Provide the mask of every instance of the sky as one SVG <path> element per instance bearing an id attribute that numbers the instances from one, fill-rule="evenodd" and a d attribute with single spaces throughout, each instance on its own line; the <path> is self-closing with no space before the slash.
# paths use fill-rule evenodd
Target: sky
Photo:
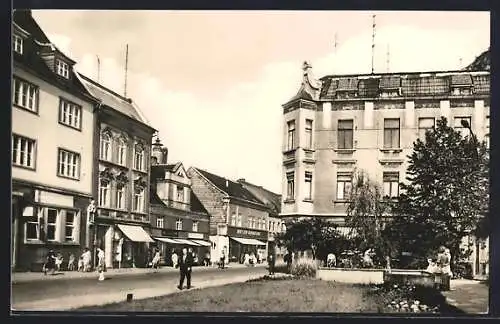
<path id="1" fill-rule="evenodd" d="M 127 82 L 127 96 L 134 100 L 153 127 L 158 130 L 161 141 L 169 150 L 168 163 L 182 162 L 186 168 L 193 165 L 233 180 L 241 178 L 281 194 L 282 164 L 282 107 L 299 89 L 302 78 L 302 62 L 309 61 L 316 77 L 333 74 L 370 73 L 371 69 L 372 15 L 376 14 L 374 72 L 404 72 L 461 69 L 490 46 L 490 12 L 443 12 L 290 11 L 132 11 L 34 10 L 33 15 L 50 40 L 63 52 L 77 62 L 76 70 L 97 81 L 97 56 L 100 62 L 100 83 L 120 94 L 124 94 L 125 74 L 125 48 L 129 46 Z"/>

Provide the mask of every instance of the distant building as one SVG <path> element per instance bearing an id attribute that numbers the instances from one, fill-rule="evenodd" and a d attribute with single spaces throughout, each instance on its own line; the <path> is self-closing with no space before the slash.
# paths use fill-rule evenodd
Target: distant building
<path id="1" fill-rule="evenodd" d="M 224 251 L 225 255 L 229 257 L 231 262 L 239 262 L 245 252 L 259 254 L 263 259 L 267 254 L 267 247 L 268 233 L 267 228 L 269 213 L 269 208 L 241 184 L 192 166 L 187 172 L 191 179 L 192 189 L 210 215 L 210 240 L 212 244 L 211 256 L 213 262 L 217 262 Z"/>
<path id="2" fill-rule="evenodd" d="M 344 224 L 354 168 L 365 170 L 372 179 L 381 184 L 384 196 L 395 197 L 399 196 L 399 183 L 406 180 L 407 158 L 413 148 L 413 142 L 419 137 L 423 137 L 426 130 L 435 126 L 436 120 L 444 115 L 450 124 L 465 135 L 469 131 L 461 125 L 461 120 L 466 120 L 478 138 L 489 142 L 490 88 L 490 74 L 488 70 L 402 73 L 388 73 L 345 75 L 328 75 L 317 81 L 312 75 L 309 63 L 304 63 L 302 84 L 296 96 L 283 105 L 283 160 L 282 187 L 283 199 L 280 217 L 285 221 L 302 217 L 321 216 L 340 225 Z M 479 260 L 475 268 L 479 272 Z"/>
<path id="3" fill-rule="evenodd" d="M 179 255 L 181 247 L 191 247 L 197 256 L 198 264 L 202 264 L 206 254 L 211 252 L 211 244 L 209 238 L 209 215 L 201 203 L 191 189 L 191 182 L 182 163 L 167 164 L 167 149 L 163 147 L 158 138 L 153 145 L 152 152 L 151 181 L 150 209 L 151 213 L 151 233 L 156 242 L 155 244 L 160 250 L 164 263 L 171 266 L 171 255 L 175 249 Z"/>
<path id="4" fill-rule="evenodd" d="M 62 254 L 67 262 L 70 253 L 78 255 L 85 246 L 86 210 L 93 193 L 93 135 L 95 118 L 94 111 L 98 102 L 90 96 L 75 74 L 72 66 L 76 63 L 52 44 L 32 16 L 30 10 L 14 10 L 12 32 L 13 64 L 12 93 L 12 135 L 11 139 L 12 185 L 12 267 L 21 270 L 39 271 L 50 248 Z"/>
<path id="5" fill-rule="evenodd" d="M 269 215 L 267 227 L 268 233 L 268 251 L 272 251 L 278 256 L 283 256 L 286 251 L 285 251 L 284 247 L 278 247 L 275 241 L 275 235 L 286 232 L 286 227 L 283 220 L 278 217 L 281 211 L 281 196 L 262 187 L 248 182 L 244 179 L 239 179 L 238 182 L 246 189 L 250 192 L 267 206 L 269 210 Z"/>
<path id="6" fill-rule="evenodd" d="M 148 260 L 149 244 L 154 242 L 149 234 L 150 220 L 149 202 L 150 186 L 150 152 L 153 135 L 156 131 L 145 118 L 135 103 L 129 98 L 124 97 L 83 75 L 78 73 L 79 78 L 91 95 L 99 100 L 99 104 L 96 114 L 97 119 L 94 129 L 94 162 L 96 166 L 93 181 L 93 189 L 97 210 L 95 216 L 89 214 L 90 222 L 89 234 L 86 238 L 88 247 L 101 247 L 105 253 L 105 262 L 108 267 L 138 267 L 145 266 Z"/>

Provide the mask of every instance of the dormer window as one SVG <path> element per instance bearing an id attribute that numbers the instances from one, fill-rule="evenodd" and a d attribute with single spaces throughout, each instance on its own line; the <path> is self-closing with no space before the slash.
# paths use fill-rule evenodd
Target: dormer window
<path id="1" fill-rule="evenodd" d="M 56 59 L 56 70 L 57 74 L 66 78 L 67 79 L 69 79 L 69 65 L 65 62 L 61 61 L 63 60 Z"/>
<path id="2" fill-rule="evenodd" d="M 13 47 L 14 51 L 20 54 L 23 54 L 23 38 L 18 35 L 14 34 L 13 37 Z"/>

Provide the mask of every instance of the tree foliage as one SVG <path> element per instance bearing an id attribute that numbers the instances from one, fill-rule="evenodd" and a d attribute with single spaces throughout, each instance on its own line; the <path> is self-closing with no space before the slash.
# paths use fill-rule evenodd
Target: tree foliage
<path id="1" fill-rule="evenodd" d="M 280 234 L 275 237 L 278 246 L 286 247 L 290 251 L 304 251 L 311 250 L 313 254 L 313 259 L 324 259 L 328 253 L 335 252 L 341 245 L 341 240 L 340 235 L 336 230 L 336 226 L 320 217 L 313 217 L 300 219 L 288 224 L 286 232 Z"/>
<path id="2" fill-rule="evenodd" d="M 407 183 L 400 183 L 401 194 L 392 211 L 396 219 L 387 228 L 387 233 L 402 249 L 423 257 L 440 246 L 444 245 L 450 247 L 453 253 L 458 253 L 461 239 L 471 231 L 476 231 L 481 220 L 488 215 L 489 187 L 488 165 L 489 161 L 488 152 L 485 143 L 480 143 L 472 136 L 463 136 L 458 131 L 447 125 L 446 118 L 442 117 L 438 122 L 436 127 L 425 134 L 425 141 L 418 139 L 414 144 L 414 149 L 409 157 L 409 165 L 407 171 Z"/>
<path id="3" fill-rule="evenodd" d="M 361 244 L 360 249 L 365 249 L 372 246 L 378 253 L 386 255 L 389 251 L 389 245 L 382 234 L 385 219 L 389 210 L 387 201 L 385 201 L 379 184 L 372 180 L 367 173 L 361 170 L 356 170 L 353 175 L 353 184 L 350 193 L 349 204 L 347 210 L 346 225 L 352 229 L 353 233 Z"/>

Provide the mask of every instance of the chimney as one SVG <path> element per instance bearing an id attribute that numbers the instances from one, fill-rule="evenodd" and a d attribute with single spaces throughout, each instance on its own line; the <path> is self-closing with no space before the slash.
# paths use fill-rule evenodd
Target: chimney
<path id="1" fill-rule="evenodd" d="M 246 182 L 244 178 L 241 178 L 237 180 L 237 182 L 242 183 Z"/>

